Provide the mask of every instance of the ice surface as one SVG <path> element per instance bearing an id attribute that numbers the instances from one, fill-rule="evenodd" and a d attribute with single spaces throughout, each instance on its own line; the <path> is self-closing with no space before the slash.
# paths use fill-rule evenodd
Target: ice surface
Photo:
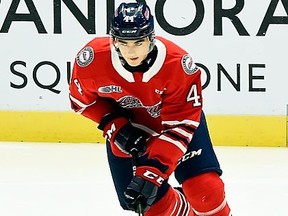
<path id="1" fill-rule="evenodd" d="M 105 148 L 103 144 L 64 144 L 42 143 L 11 143 L 1 142 L 0 147 L 0 216 L 88 216 L 111 215 L 123 216 L 136 215 L 135 213 L 122 211 L 118 203 L 110 175 L 106 158 Z M 223 147 L 217 146 L 215 149 L 224 172 L 222 177 L 226 185 L 227 198 L 233 211 L 233 216 L 288 216 L 288 148 L 236 147 Z M 173 177 L 170 182 L 176 185 L 176 181 Z"/>

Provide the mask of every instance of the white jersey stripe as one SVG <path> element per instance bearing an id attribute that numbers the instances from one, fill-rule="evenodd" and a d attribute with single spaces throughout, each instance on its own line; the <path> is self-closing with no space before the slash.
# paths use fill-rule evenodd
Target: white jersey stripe
<path id="1" fill-rule="evenodd" d="M 71 100 L 72 101 L 80 107 L 82 108 L 76 112 L 79 113 L 81 113 L 88 107 L 96 103 L 96 101 L 95 101 L 90 104 L 85 104 L 80 101 L 71 95 L 69 95 L 69 96 Z"/>
<path id="2" fill-rule="evenodd" d="M 173 128 L 172 131 L 175 131 L 186 137 L 191 141 L 193 136 L 192 134 L 187 132 L 184 130 L 180 128 Z"/>
<path id="3" fill-rule="evenodd" d="M 176 201 L 172 212 L 170 215 L 170 216 L 174 216 L 173 215 L 178 205 L 178 201 Z"/>
<path id="4" fill-rule="evenodd" d="M 182 210 L 183 207 L 181 206 L 185 205 L 185 201 L 183 201 L 183 199 L 180 194 L 176 191 L 179 197 L 180 202 L 177 214 L 176 215 L 176 216 L 180 216 L 180 214 Z"/>
<path id="5" fill-rule="evenodd" d="M 178 195 L 180 200 L 181 200 L 180 205 L 178 211 L 178 213 L 174 216 L 188 216 L 190 211 L 190 205 L 187 201 L 184 195 L 177 190 L 174 191 L 176 191 Z"/>
<path id="6" fill-rule="evenodd" d="M 191 125 L 195 127 L 198 127 L 199 126 L 199 122 L 191 120 L 185 119 L 186 120 L 178 121 L 162 121 L 162 124 L 164 125 L 166 125 L 164 124 L 173 126 L 175 125 L 184 124 Z"/>
<path id="7" fill-rule="evenodd" d="M 186 151 L 187 150 L 185 146 L 180 142 L 172 139 L 164 135 L 160 135 L 159 138 L 160 139 L 164 140 L 172 144 L 173 144 L 180 149 L 183 153 L 183 155 Z"/>

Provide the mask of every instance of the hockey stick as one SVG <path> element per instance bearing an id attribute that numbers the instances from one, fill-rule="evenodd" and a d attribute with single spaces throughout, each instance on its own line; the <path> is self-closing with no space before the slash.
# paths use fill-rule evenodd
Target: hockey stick
<path id="1" fill-rule="evenodd" d="M 132 161 L 132 165 L 133 175 L 135 175 L 137 162 L 138 156 L 138 151 L 135 149 L 131 149 Z M 137 201 L 136 206 L 137 204 L 137 208 L 136 213 L 138 213 L 138 216 L 144 216 L 142 206 L 140 201 Z"/>

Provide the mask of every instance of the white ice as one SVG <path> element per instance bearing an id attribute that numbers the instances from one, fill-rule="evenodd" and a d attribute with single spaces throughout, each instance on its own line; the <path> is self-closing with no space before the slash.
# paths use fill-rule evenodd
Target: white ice
<path id="1" fill-rule="evenodd" d="M 107 162 L 104 144 L 64 144 L 42 143 L 13 143 L 1 142 L 0 147 L 0 216 L 97 216 L 101 215 L 110 216 L 121 216 L 138 215 L 131 212 L 125 212 L 119 207 Z M 256 147 L 224 147 L 216 146 L 215 150 L 224 172 L 222 177 L 226 185 L 226 195 L 233 212 L 233 216 L 288 216 L 288 148 Z M 175 179 L 172 178 L 170 182 L 176 185 Z"/>

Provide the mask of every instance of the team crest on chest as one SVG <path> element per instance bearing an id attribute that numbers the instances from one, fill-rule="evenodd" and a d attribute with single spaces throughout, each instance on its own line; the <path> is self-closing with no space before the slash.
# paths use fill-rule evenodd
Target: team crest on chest
<path id="1" fill-rule="evenodd" d="M 121 107 L 126 109 L 137 108 L 144 108 L 149 113 L 151 117 L 156 118 L 160 116 L 161 104 L 161 102 L 158 103 L 154 105 L 150 106 L 144 106 L 142 102 L 137 98 L 132 96 L 125 96 L 117 100 L 117 101 Z"/>
<path id="2" fill-rule="evenodd" d="M 143 105 L 141 101 L 137 98 L 132 96 L 125 96 L 121 98 L 117 101 L 122 108 L 127 108 L 125 109 L 129 108 L 127 109 L 138 107 L 143 107 Z"/>
<path id="3" fill-rule="evenodd" d="M 79 53 L 76 58 L 76 60 L 77 64 L 81 67 L 85 67 L 87 66 L 93 61 L 94 57 L 94 53 L 93 48 L 88 46 L 88 47 L 83 48 Z"/>
<path id="4" fill-rule="evenodd" d="M 185 54 L 182 58 L 181 63 L 185 73 L 189 75 L 190 75 L 196 72 L 198 68 L 197 67 L 195 63 L 193 61 L 190 55 L 189 54 Z"/>

